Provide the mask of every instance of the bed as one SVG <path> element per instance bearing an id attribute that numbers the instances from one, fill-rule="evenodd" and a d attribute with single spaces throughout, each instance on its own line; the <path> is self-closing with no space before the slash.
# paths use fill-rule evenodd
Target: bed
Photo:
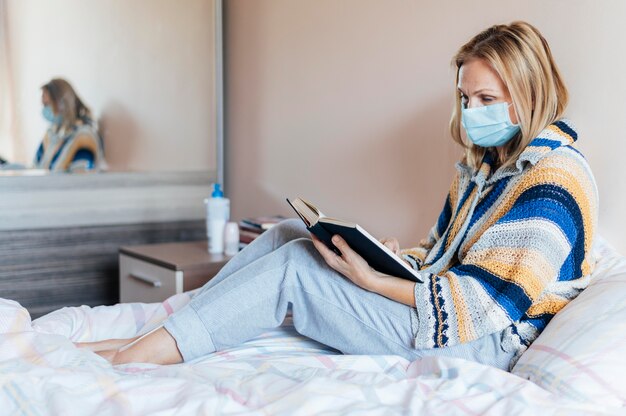
<path id="1" fill-rule="evenodd" d="M 0 414 L 114 415 L 137 414 L 270 414 L 275 415 L 341 414 L 436 414 L 457 415 L 492 414 L 626 414 L 626 260 L 601 238 L 594 247 L 598 261 L 590 286 L 560 312 L 521 358 L 510 373 L 464 360 L 432 357 L 410 362 L 398 356 L 345 355 L 297 334 L 289 316 L 280 328 L 271 330 L 240 346 L 179 365 L 128 364 L 114 367 L 94 353 L 74 346 L 73 342 L 128 337 L 147 332 L 161 323 L 167 316 L 187 303 L 194 292 L 176 295 L 161 303 L 148 304 L 134 303 L 95 307 L 71 307 L 58 310 L 32 321 L 26 309 L 12 300 L 0 299 Z"/>

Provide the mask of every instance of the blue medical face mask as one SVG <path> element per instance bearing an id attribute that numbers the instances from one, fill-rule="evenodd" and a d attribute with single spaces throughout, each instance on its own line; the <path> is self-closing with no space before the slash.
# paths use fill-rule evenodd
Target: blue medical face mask
<path id="1" fill-rule="evenodd" d="M 51 106 L 47 105 L 42 108 L 42 115 L 45 119 L 51 123 L 56 124 L 60 124 L 60 123 L 62 119 L 60 115 L 55 116 Z"/>
<path id="2" fill-rule="evenodd" d="M 468 137 L 475 145 L 483 147 L 491 147 L 500 146 L 506 143 L 514 137 L 520 130 L 519 124 L 513 124 L 510 119 L 509 114 L 509 107 L 511 104 L 505 102 L 474 108 L 462 108 L 462 124 L 466 131 Z"/>

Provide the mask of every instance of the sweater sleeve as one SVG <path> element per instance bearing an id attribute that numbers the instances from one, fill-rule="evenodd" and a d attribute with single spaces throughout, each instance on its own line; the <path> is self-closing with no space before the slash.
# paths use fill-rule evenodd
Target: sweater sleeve
<path id="1" fill-rule="evenodd" d="M 567 282 L 582 277 L 590 270 L 587 258 L 595 225 L 596 200 L 589 187 L 581 186 L 572 175 L 555 175 L 553 180 L 528 180 L 532 184 L 520 186 L 511 197 L 510 207 L 498 219 L 461 248 L 458 262 L 440 275 L 423 273 L 424 283 L 415 286 L 415 297 L 418 320 L 416 348 L 432 348 L 449 346 L 470 341 L 504 329 L 522 318 L 532 320 L 554 315 L 569 300 L 545 289 L 556 282 Z"/>
<path id="2" fill-rule="evenodd" d="M 68 147 L 65 154 L 66 158 L 60 164 L 63 170 L 74 172 L 90 170 L 94 168 L 97 151 L 97 140 L 94 135 L 83 132 L 83 133 L 75 135 L 77 136 L 67 144 Z"/>

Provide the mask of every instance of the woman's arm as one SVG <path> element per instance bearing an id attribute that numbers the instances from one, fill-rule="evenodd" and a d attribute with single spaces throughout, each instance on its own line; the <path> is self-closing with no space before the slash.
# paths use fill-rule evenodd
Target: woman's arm
<path id="1" fill-rule="evenodd" d="M 337 235 L 333 236 L 333 244 L 341 251 L 342 255 L 340 256 L 335 253 L 316 237 L 312 234 L 312 238 L 315 246 L 329 266 L 343 275 L 362 288 L 379 294 L 393 300 L 410 306 L 415 307 L 415 300 L 414 293 L 415 283 L 401 278 L 380 273 L 372 269 L 362 257 L 351 249 L 347 242 Z"/>
<path id="2" fill-rule="evenodd" d="M 416 307 L 414 292 L 416 283 L 405 279 L 394 276 L 385 275 L 375 271 L 371 271 L 375 275 L 371 280 L 371 286 L 364 289 L 374 292 L 393 300 L 407 305 L 412 307 Z"/>

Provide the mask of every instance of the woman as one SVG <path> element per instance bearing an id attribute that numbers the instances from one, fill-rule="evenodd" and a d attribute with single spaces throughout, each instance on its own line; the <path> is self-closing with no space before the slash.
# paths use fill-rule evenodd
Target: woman
<path id="1" fill-rule="evenodd" d="M 34 167 L 59 172 L 75 172 L 96 171 L 102 169 L 104 164 L 102 143 L 90 111 L 84 104 L 67 81 L 58 78 L 53 79 L 42 87 L 42 114 L 45 119 L 50 122 L 50 126 L 39 147 L 34 159 Z"/>
<path id="2" fill-rule="evenodd" d="M 546 41 L 534 27 L 523 22 L 494 26 L 472 38 L 455 56 L 457 98 L 450 125 L 452 137 L 466 150 L 436 225 L 418 247 L 400 250 L 396 238 L 383 239 L 384 243 L 411 264 L 423 276 L 423 284 L 377 273 L 338 236 L 335 243 L 343 254 L 338 256 L 306 231 L 297 219 L 285 221 L 267 232 L 232 259 L 215 278 L 205 285 L 184 308 L 170 316 L 162 327 L 128 344 L 129 340 L 111 340 L 88 345 L 114 363 L 143 362 L 166 364 L 189 360 L 240 343 L 280 324 L 291 303 L 296 331 L 348 354 L 397 354 L 411 360 L 430 355 L 460 357 L 508 370 L 558 311 L 586 287 L 593 265 L 591 250 L 597 215 L 597 195 L 593 176 L 583 156 L 571 146 L 578 136 L 569 122 L 561 118 L 569 98 Z"/>

